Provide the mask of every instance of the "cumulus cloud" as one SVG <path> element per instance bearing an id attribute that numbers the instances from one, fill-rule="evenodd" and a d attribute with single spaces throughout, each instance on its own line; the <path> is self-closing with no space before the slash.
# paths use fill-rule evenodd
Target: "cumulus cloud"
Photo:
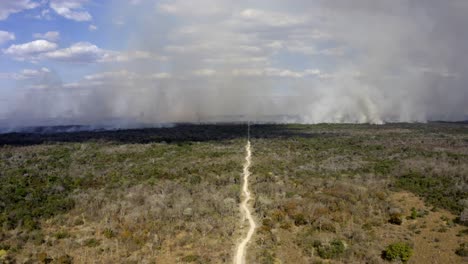
<path id="1" fill-rule="evenodd" d="M 158 5 L 157 7 L 160 12 L 171 14 L 189 16 L 212 16 L 225 14 L 229 12 L 227 7 L 231 6 L 228 1 L 224 0 L 204 0 L 192 1 L 177 0 L 173 1 L 166 1 Z"/>
<path id="2" fill-rule="evenodd" d="M 89 1 L 87 0 L 50 0 L 50 8 L 55 11 L 59 15 L 68 19 L 80 22 L 87 21 L 91 21 L 92 17 L 90 13 L 84 9 L 84 5 Z"/>
<path id="3" fill-rule="evenodd" d="M 41 34 L 42 33 L 37 33 L 33 34 L 33 37 L 37 39 L 43 39 L 54 42 L 58 41 L 60 38 L 60 33 L 57 31 L 48 31 L 48 32 Z"/>
<path id="4" fill-rule="evenodd" d="M 243 69 L 235 69 L 231 72 L 234 76 L 267 77 L 293 78 L 317 77 L 321 78 L 327 76 L 317 69 L 306 69 L 303 71 L 296 71 L 288 69 L 270 68 L 245 68 Z"/>
<path id="5" fill-rule="evenodd" d="M 43 68 L 35 69 L 25 69 L 20 72 L 21 73 L 13 74 L 12 76 L 14 79 L 19 80 L 24 80 L 31 79 L 43 76 L 43 75 L 48 74 L 51 72 L 48 68 L 42 67 Z"/>
<path id="6" fill-rule="evenodd" d="M 73 62 L 86 63 L 90 63 L 95 62 L 100 60 L 106 56 L 106 52 L 95 45 L 87 42 L 80 42 L 74 44 L 67 48 L 61 49 L 56 50 L 42 54 L 43 58 L 61 61 Z"/>
<path id="7" fill-rule="evenodd" d="M 34 1 L 30 0 L 15 0 L 13 1 L 7 0 L 0 2 L 0 20 L 4 20 L 6 19 L 12 14 L 20 12 L 24 10 L 33 9 L 39 6 L 40 4 Z"/>
<path id="8" fill-rule="evenodd" d="M 275 12 L 271 12 L 262 10 L 254 9 L 244 9 L 240 14 L 240 18 L 253 22 L 269 26 L 276 27 L 287 27 L 300 25 L 306 23 L 308 18 L 305 16 L 298 16 Z"/>
<path id="9" fill-rule="evenodd" d="M 50 51 L 56 49 L 58 45 L 56 43 L 50 42 L 46 40 L 37 40 L 22 44 L 16 44 L 12 45 L 6 49 L 3 50 L 4 53 L 13 57 L 19 60 L 32 59 L 36 59 L 39 54 Z"/>
<path id="10" fill-rule="evenodd" d="M 191 1 L 179 0 L 155 2 L 151 0 L 129 1 L 116 1 L 112 17 L 125 22 L 127 27 L 134 29 L 120 39 L 129 51 L 110 51 L 86 42 L 76 43 L 67 48 L 55 49 L 40 53 L 42 59 L 76 62 L 100 62 L 104 72 L 89 74 L 80 81 L 64 84 L 62 89 L 73 88 L 73 96 L 62 95 L 63 107 L 41 112 L 47 117 L 68 113 L 79 123 L 119 117 L 150 123 L 209 120 L 214 117 L 243 116 L 247 119 L 261 121 L 274 115 L 273 121 L 291 121 L 308 123 L 331 122 L 362 122 L 379 123 L 393 121 L 459 120 L 468 118 L 468 64 L 466 58 L 468 51 L 468 4 L 458 0 L 439 1 L 433 0 L 391 1 L 357 0 L 351 2 L 336 0 L 279 0 L 261 1 L 197 0 Z M 18 106 L 30 105 L 20 102 Z"/>
<path id="11" fill-rule="evenodd" d="M 196 76 L 204 77 L 208 77 L 212 76 L 216 74 L 216 70 L 212 69 L 198 69 L 200 70 L 196 70 L 192 73 Z"/>
<path id="12" fill-rule="evenodd" d="M 88 30 L 90 31 L 94 31 L 98 30 L 98 27 L 95 25 L 91 24 L 90 26 L 89 24 Z"/>
<path id="13" fill-rule="evenodd" d="M 10 32 L 5 31 L 1 31 L 0 29 L 0 45 L 10 41 L 12 41 L 16 39 L 15 34 Z"/>
<path id="14" fill-rule="evenodd" d="M 103 49 L 89 42 L 81 42 L 75 43 L 68 47 L 59 49 L 56 43 L 41 39 L 27 43 L 15 45 L 12 45 L 6 49 L 3 50 L 4 54 L 8 55 L 17 60 L 28 60 L 32 62 L 43 60 L 47 60 L 74 63 L 95 63 L 128 62 L 136 60 L 165 60 L 166 57 L 143 51 L 135 51 L 121 52 Z M 50 32 L 40 36 L 57 37 L 55 33 L 50 34 Z"/>

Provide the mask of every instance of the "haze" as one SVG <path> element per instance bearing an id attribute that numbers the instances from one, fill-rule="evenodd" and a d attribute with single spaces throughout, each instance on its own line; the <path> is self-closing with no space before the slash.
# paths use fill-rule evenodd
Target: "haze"
<path id="1" fill-rule="evenodd" d="M 138 0 L 128 1 L 57 0 L 43 1 L 23 0 L 19 1 L 8 0 L 0 2 L 0 127 L 12 129 L 23 126 L 72 124 L 122 127 L 179 122 L 252 121 L 315 123 L 342 123 L 425 122 L 431 120 L 466 120 L 468 113 L 468 59 L 468 2 L 464 0 L 332 1 L 307 0 L 229 1 L 225 0 L 169 1 Z"/>

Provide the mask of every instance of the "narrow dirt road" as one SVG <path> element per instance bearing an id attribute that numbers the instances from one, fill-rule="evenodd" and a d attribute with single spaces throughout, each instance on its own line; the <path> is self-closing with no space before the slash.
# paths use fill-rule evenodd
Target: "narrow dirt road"
<path id="1" fill-rule="evenodd" d="M 243 170 L 243 186 L 242 188 L 243 200 L 240 206 L 241 210 L 242 218 L 241 222 L 245 222 L 247 218 L 249 225 L 249 229 L 245 237 L 238 245 L 236 253 L 234 260 L 234 264 L 246 264 L 246 247 L 253 235 L 257 226 L 250 210 L 249 206 L 249 202 L 252 198 L 249 189 L 249 182 L 251 159 L 251 145 L 249 139 L 246 146 L 246 156 L 244 165 Z"/>

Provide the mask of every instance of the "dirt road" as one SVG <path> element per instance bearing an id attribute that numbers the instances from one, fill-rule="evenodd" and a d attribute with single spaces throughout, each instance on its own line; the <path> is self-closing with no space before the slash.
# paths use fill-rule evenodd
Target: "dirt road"
<path id="1" fill-rule="evenodd" d="M 246 248 L 254 233 L 257 226 L 253 217 L 251 211 L 249 207 L 249 202 L 252 198 L 249 189 L 249 182 L 251 159 L 251 145 L 249 139 L 246 146 L 246 156 L 244 165 L 243 170 L 243 185 L 242 190 L 243 200 L 240 205 L 242 217 L 242 225 L 247 219 L 249 224 L 249 228 L 247 233 L 245 237 L 241 240 L 237 247 L 236 254 L 234 260 L 234 264 L 246 264 Z"/>

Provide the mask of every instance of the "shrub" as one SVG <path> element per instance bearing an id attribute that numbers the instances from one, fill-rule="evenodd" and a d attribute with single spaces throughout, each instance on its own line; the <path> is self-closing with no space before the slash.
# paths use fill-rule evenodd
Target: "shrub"
<path id="1" fill-rule="evenodd" d="M 62 239 L 70 237 L 70 234 L 68 232 L 64 231 L 59 231 L 61 232 L 58 232 L 53 236 L 57 239 Z"/>
<path id="2" fill-rule="evenodd" d="M 397 225 L 401 225 L 403 221 L 401 215 L 397 214 L 393 214 L 390 216 L 389 223 Z"/>
<path id="3" fill-rule="evenodd" d="M 460 244 L 459 248 L 455 251 L 456 254 L 463 257 L 468 257 L 468 243 L 464 243 Z"/>
<path id="4" fill-rule="evenodd" d="M 317 250 L 318 255 L 322 258 L 325 259 L 331 259 L 340 257 L 344 252 L 345 250 L 345 244 L 340 240 L 334 240 L 328 245 L 324 245 L 320 242 L 318 241 L 314 242 L 314 246 Z"/>
<path id="5" fill-rule="evenodd" d="M 413 253 L 413 249 L 406 243 L 401 242 L 397 242 L 397 243 L 390 244 L 382 253 L 382 255 L 383 259 L 391 261 L 395 261 L 398 260 L 404 262 L 402 263 L 406 263 L 409 259 Z"/>
<path id="6" fill-rule="evenodd" d="M 188 255 L 184 257 L 183 256 L 182 261 L 185 262 L 189 263 L 194 262 L 201 262 L 202 258 L 198 255 Z"/>
<path id="7" fill-rule="evenodd" d="M 96 247 L 100 245 L 100 241 L 99 241 L 94 238 L 89 239 L 85 240 L 84 245 L 88 247 Z"/>
<path id="8" fill-rule="evenodd" d="M 413 219 L 413 220 L 417 218 L 418 217 L 418 213 L 416 209 L 413 207 L 411 210 L 411 215 L 406 218 L 409 219 Z"/>
<path id="9" fill-rule="evenodd" d="M 451 177 L 432 175 L 423 175 L 416 172 L 412 172 L 398 177 L 396 181 L 396 187 L 410 191 L 425 198 L 426 201 L 435 206 L 444 208 L 458 214 L 463 210 L 463 206 L 458 203 L 457 201 L 468 197 L 468 193 L 467 193 L 460 189 L 454 188 L 457 184 L 456 180 Z"/>
<path id="10" fill-rule="evenodd" d="M 103 235 L 107 238 L 110 239 L 115 237 L 115 233 L 112 229 L 108 228 L 107 228 L 103 231 Z"/>
<path id="11" fill-rule="evenodd" d="M 8 252 L 6 250 L 2 249 L 0 251 L 0 260 L 5 257 L 6 257 Z"/>
<path id="12" fill-rule="evenodd" d="M 48 254 L 44 252 L 41 252 L 37 254 L 37 260 L 41 263 L 50 263 L 54 260 L 52 258 L 48 256 Z"/>
<path id="13" fill-rule="evenodd" d="M 56 260 L 56 263 L 61 264 L 72 264 L 73 262 L 73 258 L 71 256 L 67 255 L 64 255 L 60 257 Z"/>
<path id="14" fill-rule="evenodd" d="M 457 235 L 459 237 L 468 235 L 468 229 L 462 229 L 464 230 L 460 230 Z"/>
<path id="15" fill-rule="evenodd" d="M 307 224 L 307 220 L 305 216 L 301 213 L 293 215 L 294 222 L 296 226 L 305 225 Z"/>

